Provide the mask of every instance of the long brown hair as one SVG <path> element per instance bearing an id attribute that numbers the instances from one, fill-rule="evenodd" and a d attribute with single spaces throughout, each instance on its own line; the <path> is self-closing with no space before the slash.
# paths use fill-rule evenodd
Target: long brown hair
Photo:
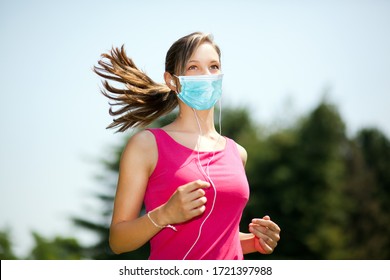
<path id="1" fill-rule="evenodd" d="M 117 117 L 113 121 L 107 128 L 117 128 L 117 131 L 123 132 L 129 128 L 138 127 L 144 127 L 148 125 L 158 118 L 171 112 L 178 104 L 176 93 L 169 88 L 166 84 L 156 83 L 135 65 L 132 59 L 127 56 L 123 44 L 121 48 L 114 48 L 108 53 L 101 54 L 102 59 L 98 61 L 98 66 L 94 66 L 93 71 L 103 78 L 102 84 L 104 88 L 101 90 L 102 94 L 111 100 L 109 112 L 111 116 Z M 199 45 L 206 42 L 212 44 L 220 57 L 221 53 L 219 48 L 213 41 L 211 35 L 199 32 L 195 32 L 181 38 L 174 43 L 167 52 L 165 64 L 165 71 L 173 75 L 182 75 L 185 71 L 185 66 L 192 55 Z M 112 85 L 109 80 L 123 84 L 125 88 L 118 88 Z"/>

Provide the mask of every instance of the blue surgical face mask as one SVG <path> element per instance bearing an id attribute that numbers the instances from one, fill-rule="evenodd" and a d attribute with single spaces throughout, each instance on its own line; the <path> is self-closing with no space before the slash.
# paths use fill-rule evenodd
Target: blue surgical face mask
<path id="1" fill-rule="evenodd" d="M 178 93 L 178 97 L 187 105 L 192 108 L 198 110 L 207 110 L 213 107 L 220 98 L 222 93 L 222 82 L 223 74 L 219 74 L 217 75 L 208 75 L 186 76 L 178 76 L 177 78 L 179 79 L 181 87 L 181 91 Z"/>

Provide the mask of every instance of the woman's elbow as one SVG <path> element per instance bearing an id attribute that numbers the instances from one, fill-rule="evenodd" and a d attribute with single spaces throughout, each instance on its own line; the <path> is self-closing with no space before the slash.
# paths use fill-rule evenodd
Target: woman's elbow
<path id="1" fill-rule="evenodd" d="M 133 251 L 137 249 L 138 249 L 138 247 L 123 240 L 118 236 L 111 230 L 110 232 L 109 239 L 109 246 L 111 250 L 114 254 L 120 254 Z"/>
<path id="2" fill-rule="evenodd" d="M 112 234 L 110 234 L 109 239 L 109 246 L 111 250 L 114 254 L 119 254 L 124 253 L 123 249 L 121 247 L 118 243 L 119 242 L 116 242 L 115 238 L 113 238 Z"/>
<path id="3" fill-rule="evenodd" d="M 109 234 L 109 246 L 111 250 L 114 254 L 119 254 L 124 253 L 132 250 L 126 250 L 124 245 L 120 238 L 121 237 L 117 235 L 115 231 L 115 227 L 114 229 L 113 226 L 111 226 Z"/>

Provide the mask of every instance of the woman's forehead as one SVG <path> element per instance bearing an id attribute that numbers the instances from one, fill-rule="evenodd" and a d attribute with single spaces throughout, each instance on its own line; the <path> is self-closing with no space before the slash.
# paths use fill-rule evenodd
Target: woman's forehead
<path id="1" fill-rule="evenodd" d="M 219 62 L 219 55 L 213 45 L 207 42 L 206 42 L 202 44 L 194 51 L 194 52 L 189 59 L 188 62 L 192 61 L 196 61 L 200 62 L 206 60 Z"/>

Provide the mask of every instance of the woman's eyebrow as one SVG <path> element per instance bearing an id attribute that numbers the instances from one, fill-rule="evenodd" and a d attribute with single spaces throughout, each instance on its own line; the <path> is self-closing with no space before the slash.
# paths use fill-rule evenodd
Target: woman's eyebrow
<path id="1" fill-rule="evenodd" d="M 200 63 L 200 61 L 196 60 L 191 60 L 187 62 L 187 64 L 190 63 Z M 208 63 L 221 63 L 217 60 L 213 60 Z"/>

